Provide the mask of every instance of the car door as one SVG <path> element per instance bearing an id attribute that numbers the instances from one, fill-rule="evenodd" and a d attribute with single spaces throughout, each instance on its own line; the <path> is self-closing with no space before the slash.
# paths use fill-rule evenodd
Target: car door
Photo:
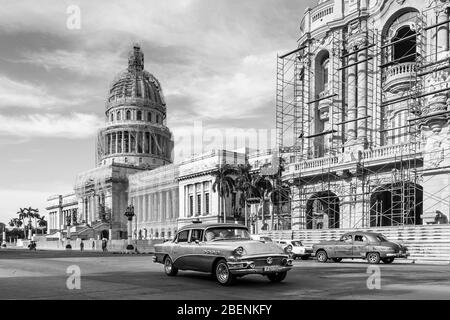
<path id="1" fill-rule="evenodd" d="M 183 230 L 178 233 L 173 247 L 173 255 L 172 259 L 174 263 L 175 266 L 180 269 L 187 269 L 188 267 L 187 260 L 188 262 L 187 256 L 189 247 L 189 243 L 188 242 L 190 234 L 190 230 Z"/>
<path id="2" fill-rule="evenodd" d="M 362 234 L 356 234 L 354 235 L 353 248 L 353 257 L 365 257 L 365 252 L 366 254 L 368 244 L 368 240 L 366 236 Z"/>
<path id="3" fill-rule="evenodd" d="M 352 257 L 353 243 L 353 238 L 351 234 L 345 234 L 347 235 L 343 235 L 335 246 L 334 255 L 334 257 L 341 258 L 345 258 Z"/>
<path id="4" fill-rule="evenodd" d="M 186 263 L 189 269 L 193 270 L 202 271 L 206 269 L 211 270 L 206 267 L 207 262 L 207 258 L 204 253 L 205 244 L 204 241 L 204 229 L 192 229 L 189 238 L 188 242 L 187 251 Z"/>

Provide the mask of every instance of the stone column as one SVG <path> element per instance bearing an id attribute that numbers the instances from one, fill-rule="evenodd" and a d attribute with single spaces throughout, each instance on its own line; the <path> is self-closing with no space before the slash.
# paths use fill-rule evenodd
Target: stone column
<path id="1" fill-rule="evenodd" d="M 168 221 L 171 217 L 170 208 L 170 191 L 168 190 L 165 191 L 166 197 L 166 218 Z"/>
<path id="2" fill-rule="evenodd" d="M 91 223 L 94 222 L 94 216 L 95 206 L 95 202 L 94 195 L 91 195 L 90 198 L 90 202 L 89 211 L 90 221 Z"/>
<path id="3" fill-rule="evenodd" d="M 143 222 L 146 223 L 148 222 L 148 195 L 144 195 L 143 198 Z"/>
<path id="4" fill-rule="evenodd" d="M 357 89 L 358 102 L 357 107 L 357 118 L 362 118 L 367 116 L 367 61 L 358 63 Z M 367 142 L 367 119 L 357 121 L 358 128 L 357 137 L 358 141 L 365 146 Z M 364 61 L 367 57 L 366 50 L 358 52 L 358 61 Z"/>
<path id="5" fill-rule="evenodd" d="M 112 154 L 112 137 L 111 133 L 108 134 L 109 140 L 109 146 L 108 144 L 109 148 L 109 154 Z"/>
<path id="6" fill-rule="evenodd" d="M 138 153 L 138 149 L 139 137 L 139 132 L 135 132 L 135 152 Z"/>
<path id="7" fill-rule="evenodd" d="M 153 194 L 149 194 L 148 199 L 149 203 L 148 201 L 148 207 L 149 217 L 148 221 L 150 224 L 153 220 L 153 209 L 154 211 L 153 202 Z"/>
<path id="8" fill-rule="evenodd" d="M 124 135 L 125 131 L 121 131 L 121 142 L 120 140 L 121 148 L 121 153 L 125 153 L 124 146 L 125 148 L 125 139 Z"/>
<path id="9" fill-rule="evenodd" d="M 347 125 L 348 129 L 347 130 L 347 143 L 353 143 L 356 138 L 356 130 L 357 124 L 355 120 L 357 115 L 356 96 L 357 81 L 356 77 L 357 67 L 356 65 L 352 65 L 356 62 L 356 54 L 351 54 L 348 60 L 348 64 L 353 66 L 348 67 L 348 76 L 347 91 L 348 99 L 347 116 L 348 114 L 347 120 L 350 121 Z"/>
<path id="10" fill-rule="evenodd" d="M 158 221 L 162 221 L 163 219 L 163 193 L 161 190 L 159 193 L 159 217 Z"/>
<path id="11" fill-rule="evenodd" d="M 437 38 L 438 44 L 437 48 L 438 54 L 438 60 L 444 58 L 445 58 L 446 54 L 446 51 L 450 50 L 449 49 L 448 28 L 448 24 L 447 23 L 437 27 Z M 444 6 L 438 13 L 437 23 L 440 23 L 445 21 L 448 20 L 448 16 L 446 10 Z"/>
<path id="12" fill-rule="evenodd" d="M 205 195 L 204 184 L 202 181 L 201 186 L 201 210 L 200 215 L 205 215 L 205 206 L 204 204 L 205 200 L 204 193 Z"/>

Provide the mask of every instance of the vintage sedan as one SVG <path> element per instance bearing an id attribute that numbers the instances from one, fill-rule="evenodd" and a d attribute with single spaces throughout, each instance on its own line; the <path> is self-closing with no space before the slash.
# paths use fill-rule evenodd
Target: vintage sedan
<path id="1" fill-rule="evenodd" d="M 303 260 L 308 260 L 309 258 L 312 254 L 312 247 L 308 247 L 303 245 L 303 243 L 299 240 L 291 240 L 279 239 L 275 239 L 274 242 L 278 244 L 282 249 L 285 249 L 289 246 L 291 246 L 291 252 L 292 250 L 291 256 L 294 260 L 298 258 L 300 258 Z"/>
<path id="2" fill-rule="evenodd" d="M 358 259 L 367 259 L 368 263 L 376 264 L 380 262 L 380 260 L 387 264 L 392 263 L 395 258 L 405 258 L 410 255 L 406 247 L 388 240 L 381 233 L 363 232 L 350 232 L 344 234 L 339 240 L 333 241 L 324 241 L 318 244 L 313 244 L 313 252 L 319 262 L 327 262 L 330 258 L 335 262 L 340 262 L 343 258 Z"/>
<path id="3" fill-rule="evenodd" d="M 290 252 L 286 252 L 274 243 L 263 243 L 259 241 L 252 240 L 246 226 L 235 224 L 211 224 L 195 223 L 179 229 L 173 241 L 155 245 L 155 251 L 154 262 L 164 264 L 165 273 L 169 276 L 176 276 L 179 270 L 190 270 L 211 273 L 221 285 L 230 285 L 239 277 L 250 274 L 260 274 L 266 276 L 273 282 L 280 282 L 284 280 L 288 272 L 292 267 L 292 261 L 289 257 Z"/>

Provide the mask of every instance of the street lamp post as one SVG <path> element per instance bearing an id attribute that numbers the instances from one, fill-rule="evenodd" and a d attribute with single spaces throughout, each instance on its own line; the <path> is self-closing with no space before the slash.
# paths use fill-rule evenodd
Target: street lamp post
<path id="1" fill-rule="evenodd" d="M 2 237 L 1 247 L 6 247 L 6 227 L 4 224 L 3 228 Z"/>
<path id="2" fill-rule="evenodd" d="M 71 217 L 69 212 L 67 215 L 67 240 L 66 249 L 70 250 L 72 247 L 70 243 L 71 237 L 70 231 L 71 223 Z"/>
<path id="3" fill-rule="evenodd" d="M 124 215 L 127 217 L 128 221 L 127 225 L 128 229 L 127 232 L 127 236 L 128 240 L 126 249 L 129 250 L 134 250 L 134 246 L 132 244 L 132 220 L 135 215 L 134 211 L 134 207 L 133 205 L 129 205 Z"/>

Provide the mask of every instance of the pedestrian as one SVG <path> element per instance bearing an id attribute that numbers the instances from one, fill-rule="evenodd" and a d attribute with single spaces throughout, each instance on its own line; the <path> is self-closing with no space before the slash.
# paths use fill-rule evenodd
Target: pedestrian
<path id="1" fill-rule="evenodd" d="M 80 251 L 83 252 L 84 250 L 84 245 L 83 240 L 81 240 L 80 245 Z"/>
<path id="2" fill-rule="evenodd" d="M 94 252 L 95 248 L 95 240 L 93 240 L 92 243 L 92 249 Z"/>
<path id="3" fill-rule="evenodd" d="M 102 248 L 103 252 L 107 252 L 107 240 L 104 238 L 103 237 L 102 244 Z"/>

